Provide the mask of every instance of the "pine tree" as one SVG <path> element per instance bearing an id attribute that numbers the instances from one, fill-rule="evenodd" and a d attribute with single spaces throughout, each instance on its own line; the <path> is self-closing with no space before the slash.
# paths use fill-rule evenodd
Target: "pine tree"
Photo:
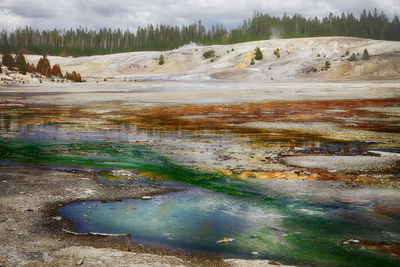
<path id="1" fill-rule="evenodd" d="M 36 68 L 34 64 L 32 63 L 29 65 L 28 63 L 28 72 L 32 73 L 36 73 Z"/>
<path id="2" fill-rule="evenodd" d="M 60 68 L 59 64 L 55 64 L 52 69 L 52 75 L 55 76 L 62 78 L 63 76 L 61 70 L 61 66 Z"/>
<path id="3" fill-rule="evenodd" d="M 354 52 L 348 59 L 350 61 L 356 61 L 357 59 L 356 55 L 355 54 Z"/>
<path id="4" fill-rule="evenodd" d="M 250 64 L 250 65 L 254 65 L 255 63 L 254 58 L 252 58 Z"/>
<path id="5" fill-rule="evenodd" d="M 164 63 L 164 58 L 162 54 L 161 53 L 159 60 L 159 65 L 163 65 Z"/>
<path id="6" fill-rule="evenodd" d="M 49 77 L 52 75 L 52 71 L 51 66 L 49 60 L 48 60 L 46 55 L 43 55 L 43 57 L 39 59 L 36 69 L 37 73 L 39 73 L 47 77 Z"/>
<path id="7" fill-rule="evenodd" d="M 17 53 L 16 58 L 16 65 L 18 69 L 19 73 L 23 74 L 25 75 L 28 70 L 28 64 L 27 64 L 24 56 L 22 52 L 23 51 L 21 51 Z"/>
<path id="8" fill-rule="evenodd" d="M 11 68 L 15 67 L 15 63 L 14 59 L 11 54 L 10 52 L 9 45 L 7 39 L 7 38 L 4 34 L 3 39 L 4 37 L 4 44 L 2 52 L 3 55 L 2 60 L 2 64 L 7 67 L 10 68 Z"/>
<path id="9" fill-rule="evenodd" d="M 263 59 L 263 55 L 259 47 L 256 47 L 255 51 L 256 55 L 255 53 L 255 59 L 257 60 L 261 60 Z"/>
<path id="10" fill-rule="evenodd" d="M 366 48 L 363 53 L 362 60 L 369 60 L 370 57 L 368 52 Z"/>

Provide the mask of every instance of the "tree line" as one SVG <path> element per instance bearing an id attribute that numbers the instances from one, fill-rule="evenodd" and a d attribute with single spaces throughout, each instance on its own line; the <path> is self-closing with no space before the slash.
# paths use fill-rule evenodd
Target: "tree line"
<path id="1" fill-rule="evenodd" d="M 396 14 L 391 20 L 382 12 L 375 9 L 371 12 L 364 10 L 358 18 L 351 13 L 343 13 L 339 16 L 331 13 L 322 19 L 316 18 L 309 18 L 296 14 L 290 17 L 285 13 L 282 17 L 277 17 L 266 14 L 255 12 L 252 18 L 245 20 L 237 27 L 229 30 L 222 25 L 218 25 L 207 28 L 200 21 L 179 27 L 161 24 L 154 26 L 150 24 L 144 27 L 139 27 L 135 33 L 128 30 L 114 29 L 91 30 L 82 28 L 65 30 L 56 29 L 39 31 L 30 27 L 18 28 L 10 32 L 3 31 L 0 37 L 0 49 L 7 39 L 12 51 L 16 52 L 21 50 L 26 53 L 68 56 L 78 56 L 124 52 L 154 50 L 160 51 L 173 49 L 191 42 L 207 45 L 216 44 L 230 44 L 240 42 L 268 39 L 274 36 L 284 38 L 332 36 L 348 36 L 386 40 L 395 40 L 400 41 L 400 20 Z"/>

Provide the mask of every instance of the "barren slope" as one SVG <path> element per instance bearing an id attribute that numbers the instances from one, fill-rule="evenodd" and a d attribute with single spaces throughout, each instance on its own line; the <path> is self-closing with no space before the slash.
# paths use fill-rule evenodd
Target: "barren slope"
<path id="1" fill-rule="evenodd" d="M 140 78 L 153 79 L 211 79 L 209 78 L 228 80 L 287 80 L 308 78 L 322 80 L 400 80 L 400 42 L 374 40 L 346 37 L 321 37 L 319 38 L 283 39 L 259 41 L 229 45 L 200 46 L 192 44 L 171 51 L 159 52 L 136 52 L 75 58 L 69 57 L 49 57 L 52 64 L 59 63 L 64 71 L 78 70 L 85 77 L 101 79 L 105 78 L 126 79 Z M 255 47 L 260 47 L 265 59 L 257 61 L 255 65 L 250 65 L 250 60 L 254 51 Z M 217 53 L 213 61 L 202 57 L 202 53 L 212 49 Z M 346 50 L 357 55 L 358 60 L 350 63 L 345 55 Z M 364 49 L 368 49 L 371 59 L 367 61 L 360 59 Z M 332 64 L 330 69 L 326 71 L 320 71 L 327 60 Z M 161 53 L 165 56 L 165 62 L 163 66 L 158 65 L 158 59 Z M 28 56 L 27 59 L 31 62 L 37 62 L 39 56 Z M 273 51 L 279 48 L 280 58 L 274 55 Z M 313 68 L 317 69 L 317 72 L 312 72 Z"/>

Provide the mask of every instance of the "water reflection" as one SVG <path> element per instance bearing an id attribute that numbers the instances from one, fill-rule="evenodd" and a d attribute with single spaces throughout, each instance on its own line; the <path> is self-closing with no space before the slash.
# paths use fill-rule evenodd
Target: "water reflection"
<path id="1" fill-rule="evenodd" d="M 274 201 L 236 197 L 212 192 L 197 188 L 191 188 L 184 191 L 156 197 L 149 201 L 137 199 L 105 203 L 95 202 L 75 203 L 62 207 L 61 216 L 75 221 L 78 231 L 85 232 L 129 233 L 132 240 L 146 244 L 189 250 L 197 250 L 251 258 L 254 251 L 259 253 L 259 258 L 268 258 L 296 264 L 319 266 L 337 266 L 344 262 L 349 266 L 376 266 L 380 264 L 384 266 L 395 266 L 400 263 L 400 258 L 393 255 L 387 255 L 385 251 L 368 249 L 366 244 L 373 242 L 377 244 L 384 242 L 391 246 L 395 246 L 396 242 L 400 242 L 399 216 L 392 216 L 390 220 L 375 217 L 376 210 L 388 214 L 399 213 L 399 208 L 379 208 L 382 204 L 398 205 L 399 196 L 397 192 L 372 191 L 368 192 L 355 191 L 352 198 L 344 198 L 340 192 L 330 191 L 330 197 L 316 194 L 307 196 L 295 194 L 288 198 L 282 198 Z M 342 242 L 351 239 L 360 240 L 358 246 L 343 246 Z M 225 238 L 233 239 L 233 242 L 217 242 Z M 370 197 L 376 198 L 368 203 Z M 260 186 L 260 193 L 263 187 L 268 191 L 266 187 Z M 386 192 L 391 196 L 385 197 Z"/>

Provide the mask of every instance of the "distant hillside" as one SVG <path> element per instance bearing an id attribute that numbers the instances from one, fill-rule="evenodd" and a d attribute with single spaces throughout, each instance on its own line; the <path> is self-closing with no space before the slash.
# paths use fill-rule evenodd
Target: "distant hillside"
<path id="1" fill-rule="evenodd" d="M 276 17 L 256 12 L 251 19 L 246 20 L 239 26 L 229 30 L 222 25 L 216 25 L 208 29 L 199 21 L 187 26 L 153 25 L 151 24 L 145 27 L 139 27 L 135 33 L 118 29 L 102 29 L 97 31 L 80 28 L 79 29 L 63 30 L 58 29 L 42 31 L 28 27 L 20 28 L 8 33 L 4 32 L 0 38 L 0 50 L 8 43 L 14 53 L 22 49 L 24 53 L 39 54 L 45 54 L 63 56 L 76 56 L 95 55 L 137 51 L 160 51 L 174 49 L 191 42 L 205 45 L 222 44 L 229 44 L 252 41 L 279 38 L 289 38 L 335 36 L 348 36 L 384 40 L 395 40 L 400 41 L 400 20 L 396 14 L 391 20 L 383 12 L 379 13 L 376 9 L 372 12 L 364 10 L 358 18 L 351 13 L 338 16 L 332 14 L 321 19 L 316 18 L 306 18 L 300 15 Z"/>
<path id="2" fill-rule="evenodd" d="M 156 51 L 123 53 L 110 55 L 83 57 L 76 58 L 52 56 L 48 57 L 52 64 L 59 64 L 64 72 L 76 70 L 89 80 L 93 79 L 102 81 L 105 77 L 110 83 L 114 80 L 122 81 L 145 80 L 166 80 L 173 79 L 198 80 L 219 79 L 223 80 L 258 81 L 296 80 L 300 79 L 321 80 L 400 80 L 400 42 L 343 37 L 320 37 L 316 38 L 282 39 L 257 41 L 227 45 L 201 46 L 193 44 L 173 50 L 161 52 Z M 250 63 L 255 57 L 255 47 L 259 47 L 263 55 L 263 60 L 255 60 L 254 65 Z M 26 59 L 30 62 L 37 62 L 40 56 L 29 55 Z M 362 55 L 366 48 L 370 56 L 369 60 L 363 60 Z M 163 65 L 158 64 L 161 53 L 166 61 Z M 204 53 L 213 50 L 212 55 L 208 58 L 204 58 Z M 348 61 L 353 54 L 354 60 Z"/>

